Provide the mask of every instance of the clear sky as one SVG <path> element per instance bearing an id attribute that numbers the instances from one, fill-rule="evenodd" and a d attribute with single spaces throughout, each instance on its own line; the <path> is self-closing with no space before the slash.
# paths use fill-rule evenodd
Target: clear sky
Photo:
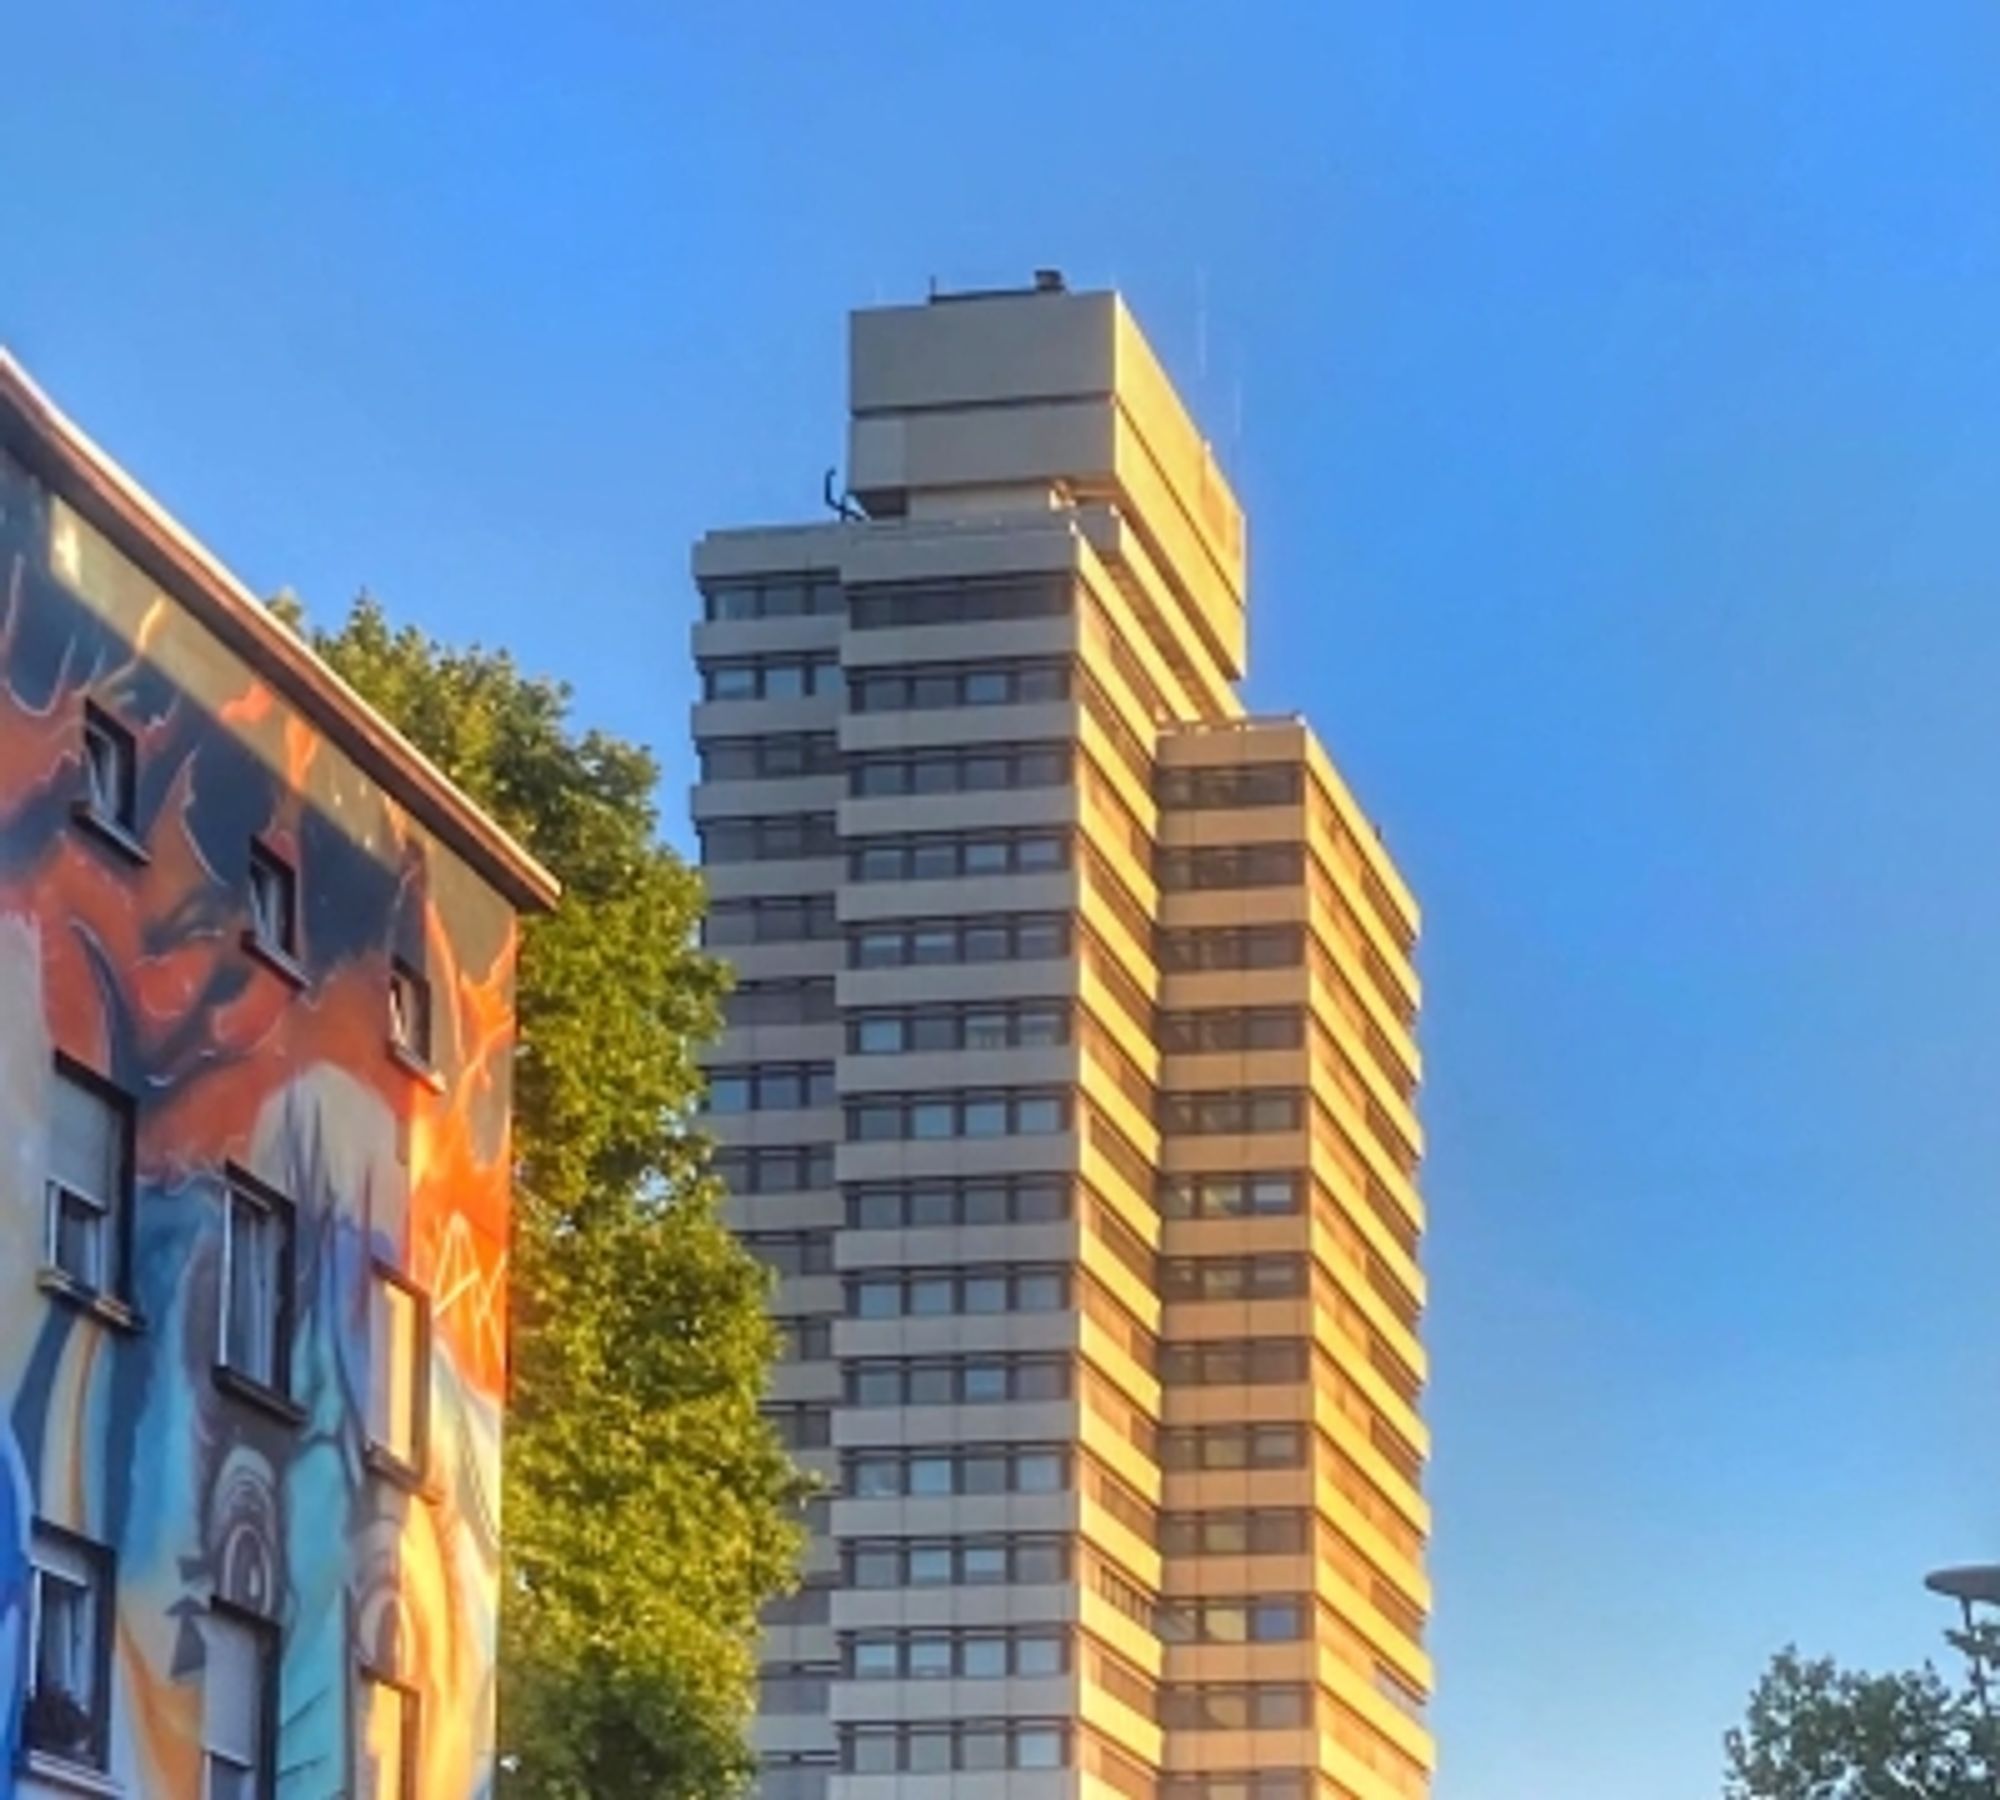
<path id="1" fill-rule="evenodd" d="M 1125 288 L 1234 472 L 1253 520 L 1253 704 L 1310 711 L 1425 899 L 1442 1800 L 1694 1800 L 1718 1791 L 1718 1739 L 1767 1652 L 1790 1637 L 1867 1662 L 1920 1655 L 1938 1618 L 1917 1588 L 1927 1563 L 2000 1551 L 2000 1207 L 2000 759 L 2000 13 L 1989 0 L 1730 0 L 1030 6 L 357 1 L 321 6 L 69 0 L 7 9 L 0 159 L 0 331 L 69 408 L 262 590 L 292 583 L 325 615 L 361 584 L 437 635 L 500 642 L 575 685 L 581 714 L 660 748 L 671 828 L 684 839 L 687 544 L 706 525 L 811 516 L 840 445 L 844 309 L 1056 266 Z"/>

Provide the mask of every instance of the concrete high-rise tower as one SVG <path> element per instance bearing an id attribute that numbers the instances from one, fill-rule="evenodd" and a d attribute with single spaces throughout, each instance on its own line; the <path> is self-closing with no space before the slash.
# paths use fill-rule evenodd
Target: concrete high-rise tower
<path id="1" fill-rule="evenodd" d="M 1121 300 L 1042 277 L 1027 291 L 946 296 L 853 317 L 848 517 L 707 535 L 697 548 L 700 784 L 693 797 L 712 903 L 707 940 L 739 973 L 709 1077 L 734 1224 L 776 1271 L 789 1348 L 771 1407 L 802 1461 L 826 1473 L 807 1587 L 769 1615 L 758 1744 L 764 1800 L 1087 1800 L 1421 1800 L 1428 1786 L 1423 1380 L 1412 897 L 1304 721 L 1244 716 L 1245 554 L 1242 513 Z"/>

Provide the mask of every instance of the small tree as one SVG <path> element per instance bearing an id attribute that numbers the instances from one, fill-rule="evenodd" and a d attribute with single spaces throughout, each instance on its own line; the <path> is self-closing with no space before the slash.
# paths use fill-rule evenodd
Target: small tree
<path id="1" fill-rule="evenodd" d="M 1830 1659 L 1807 1659 L 1790 1647 L 1776 1656 L 1751 1696 L 1744 1724 L 1726 1733 L 1727 1800 L 1994 1800 L 2000 1789 L 1991 1731 L 1974 1690 L 1953 1684 L 1928 1664 L 1917 1670 L 1875 1675 L 1840 1668 Z M 1996 1646 L 1990 1634 L 1981 1634 L 1980 1647 L 1989 1657 Z M 1954 1636 L 1961 1650 L 1973 1646 Z"/>
<path id="2" fill-rule="evenodd" d="M 691 1048 L 716 1030 L 723 974 L 693 943 L 701 899 L 698 879 L 656 839 L 657 767 L 647 752 L 596 731 L 572 732 L 567 690 L 523 675 L 505 654 L 446 649 L 388 620 L 365 596 L 337 630 L 313 634 L 316 650 L 563 881 L 562 908 L 525 924 L 519 968 L 512 1387 L 505 1466 L 506 1583 L 501 1615 L 501 1786 L 511 1800 L 716 1800 L 740 1788 L 750 1765 L 745 1734 L 754 1692 L 756 1609 L 794 1579 L 801 1480 L 758 1411 L 776 1340 L 766 1307 L 768 1279 L 725 1228 L 690 1116 L 700 1088 Z"/>

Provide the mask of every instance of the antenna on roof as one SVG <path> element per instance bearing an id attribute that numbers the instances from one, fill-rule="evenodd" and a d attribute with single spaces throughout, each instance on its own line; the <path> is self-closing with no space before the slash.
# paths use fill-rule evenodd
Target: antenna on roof
<path id="1" fill-rule="evenodd" d="M 844 522 L 858 521 L 866 517 L 852 499 L 851 491 L 838 487 L 838 470 L 830 466 L 824 473 L 822 497 L 826 507 Z"/>

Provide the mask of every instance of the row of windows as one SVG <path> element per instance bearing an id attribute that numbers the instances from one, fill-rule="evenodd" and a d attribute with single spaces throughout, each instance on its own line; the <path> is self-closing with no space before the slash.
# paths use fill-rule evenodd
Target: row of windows
<path id="1" fill-rule="evenodd" d="M 780 1338 L 780 1361 L 793 1363 L 824 1362 L 832 1355 L 832 1320 L 824 1316 L 798 1316 L 776 1320 Z"/>
<path id="2" fill-rule="evenodd" d="M 792 575 L 763 575 L 743 580 L 711 581 L 702 587 L 704 615 L 709 621 L 737 621 L 840 614 L 845 608 L 845 595 L 837 577 L 829 572 Z"/>
<path id="3" fill-rule="evenodd" d="M 833 857 L 840 853 L 840 839 L 835 819 L 831 812 L 765 815 L 710 821 L 697 827 L 703 863 L 718 866 L 765 861 Z"/>
<path id="4" fill-rule="evenodd" d="M 1072 1384 L 1070 1359 L 1057 1355 L 1016 1354 L 919 1361 L 865 1359 L 846 1365 L 845 1391 L 848 1404 L 859 1407 L 973 1404 L 1059 1400 L 1068 1396 Z"/>
<path id="5" fill-rule="evenodd" d="M 1160 1012 L 1157 1027 L 1160 1049 L 1172 1053 L 1206 1053 L 1288 1049 L 1300 1047 L 1304 1043 L 1305 1013 L 1301 1007 L 1269 1007 L 1261 1008 L 1218 1008 Z"/>
<path id="6" fill-rule="evenodd" d="M 756 736 L 705 739 L 697 747 L 702 781 L 734 781 L 777 778 L 801 778 L 839 773 L 842 763 L 836 735 L 830 733 L 779 733 Z"/>
<path id="7" fill-rule="evenodd" d="M 1180 1428 L 1163 1431 L 1160 1442 L 1162 1468 L 1173 1470 L 1229 1470 L 1295 1468 L 1305 1466 L 1308 1439 L 1304 1426 L 1287 1423 L 1253 1423 Z"/>
<path id="8" fill-rule="evenodd" d="M 1067 1580 L 1070 1563 L 1069 1541 L 1060 1537 L 1025 1536 L 1000 1538 L 954 1538 L 930 1540 L 852 1540 L 845 1547 L 846 1584 L 857 1589 L 920 1587 L 1057 1584 Z"/>
<path id="9" fill-rule="evenodd" d="M 1233 889 L 1296 884 L 1304 879 L 1305 851 L 1298 843 L 1254 843 L 1159 850 L 1154 860 L 1154 879 L 1163 892 Z"/>
<path id="10" fill-rule="evenodd" d="M 978 745 L 873 754 L 849 759 L 849 792 L 858 797 L 900 797 L 1062 786 L 1068 784 L 1074 765 L 1074 752 L 1067 744 Z"/>
<path id="11" fill-rule="evenodd" d="M 963 707 L 1060 701 L 1068 696 L 1071 683 L 1071 665 L 1056 660 L 967 665 L 924 665 L 906 668 L 855 670 L 849 676 L 851 709 L 857 712 L 879 713 L 918 710 L 953 710 Z"/>
<path id="12" fill-rule="evenodd" d="M 932 880 L 1056 871 L 1069 866 L 1071 842 L 1067 832 L 1042 829 L 1021 830 L 926 834 L 864 841 L 849 853 L 849 878 L 858 883 Z"/>
<path id="13" fill-rule="evenodd" d="M 849 1315 L 859 1319 L 1049 1312 L 1065 1311 L 1069 1301 L 1068 1271 L 1045 1268 L 1009 1269 L 985 1264 L 963 1269 L 931 1271 L 898 1271 L 853 1278 L 848 1285 Z"/>
<path id="14" fill-rule="evenodd" d="M 870 1450 L 850 1453 L 843 1462 L 843 1492 L 858 1499 L 898 1497 L 927 1498 L 1009 1493 L 1046 1494 L 1063 1492 L 1069 1481 L 1069 1454 L 1062 1448 L 1017 1445 L 954 1449 Z"/>
<path id="15" fill-rule="evenodd" d="M 1174 1387 L 1217 1385 L 1264 1385 L 1303 1381 L 1308 1371 L 1309 1345 L 1303 1339 L 1244 1339 L 1163 1345 L 1160 1355 L 1160 1377 L 1163 1385 Z"/>
<path id="16" fill-rule="evenodd" d="M 834 1235 L 830 1230 L 758 1233 L 741 1231 L 738 1237 L 744 1248 L 779 1276 L 799 1276 L 831 1273 L 834 1268 Z"/>
<path id="17" fill-rule="evenodd" d="M 964 1721 L 926 1725 L 853 1725 L 841 1727 L 841 1766 L 855 1774 L 982 1772 L 987 1771 L 1060 1769 L 1068 1764 L 1069 1732 L 1060 1724 L 997 1720 L 988 1722 Z"/>
<path id="18" fill-rule="evenodd" d="M 971 1003 L 948 1007 L 907 1008 L 851 1015 L 848 1027 L 848 1049 L 855 1054 L 891 1054 L 1052 1046 L 1069 1041 L 1071 1008 L 1055 1001 L 1019 1001 L 1008 1003 Z"/>
<path id="19" fill-rule="evenodd" d="M 1315 1778 L 1310 1770 L 1297 1769 L 1249 1771 L 1199 1775 L 1164 1775 L 1158 1793 L 1158 1800 L 1315 1800 Z"/>
<path id="20" fill-rule="evenodd" d="M 740 1195 L 787 1193 L 829 1188 L 834 1184 L 834 1150 L 830 1144 L 765 1146 L 732 1146 L 715 1151 L 713 1162 L 714 1171 L 732 1193 Z"/>
<path id="21" fill-rule="evenodd" d="M 848 960 L 851 967 L 868 968 L 1043 960 L 1067 957 L 1071 942 L 1071 921 L 1063 915 L 1018 914 L 961 919 L 913 920 L 875 923 L 859 929 L 849 939 Z"/>
<path id="22" fill-rule="evenodd" d="M 765 699 L 791 699 L 842 692 L 842 679 L 837 657 L 832 651 L 705 661 L 701 664 L 703 698 L 708 701 Z"/>
<path id="23" fill-rule="evenodd" d="M 845 1669 L 851 1679 L 862 1680 L 986 1679 L 1059 1675 L 1069 1666 L 1068 1635 L 1060 1630 L 1019 1628 L 1008 1631 L 923 1631 L 856 1634 L 847 1641 Z"/>
<path id="24" fill-rule="evenodd" d="M 702 943 L 710 949 L 748 944 L 830 940 L 841 935 L 835 899 L 831 894 L 805 897 L 772 897 L 712 902 L 702 922 Z"/>
<path id="25" fill-rule="evenodd" d="M 1160 1266 L 1160 1290 L 1167 1300 L 1255 1299 L 1303 1295 L 1308 1286 L 1307 1258 L 1297 1254 L 1265 1254 L 1245 1256 L 1182 1257 L 1163 1259 Z"/>
<path id="26" fill-rule="evenodd" d="M 1311 1691 L 1304 1683 L 1257 1683 L 1236 1685 L 1214 1684 L 1171 1686 L 1161 1690 L 1159 1704 L 1160 1723 L 1177 1730 L 1259 1730 L 1297 1728 L 1311 1722 Z"/>
<path id="27" fill-rule="evenodd" d="M 109 1549 L 39 1520 L 30 1534 L 28 1683 L 21 1719 L 22 1743 L 38 1764 L 51 1763 L 96 1786 L 109 1771 L 113 1728 L 113 1645 L 117 1617 L 115 1560 Z M 204 1792 L 218 1800 L 245 1800 L 274 1791 L 283 1703 L 278 1627 L 218 1597 L 193 1624 L 202 1650 L 201 1740 Z M 417 1800 L 419 1706 L 413 1690 L 359 1655 L 351 1661 L 349 1780 L 346 1790 L 361 1800 Z"/>
<path id="28" fill-rule="evenodd" d="M 1155 958 L 1164 972 L 1194 972 L 1299 966 L 1304 960 L 1306 935 L 1303 927 L 1295 924 L 1263 924 L 1247 926 L 1164 930 L 1157 934 L 1154 943 Z"/>
<path id="29" fill-rule="evenodd" d="M 788 1064 L 780 1063 L 714 1067 L 707 1071 L 707 1111 L 725 1115 L 750 1112 L 794 1110 L 831 1105 L 835 1100 L 834 1069 L 830 1062 Z"/>
<path id="30" fill-rule="evenodd" d="M 1297 1089 L 1261 1088 L 1204 1090 L 1166 1093 L 1160 1097 L 1159 1122 L 1163 1132 L 1187 1135 L 1235 1135 L 1297 1130 L 1305 1121 L 1305 1095 Z"/>
<path id="31" fill-rule="evenodd" d="M 1297 803 L 1303 794 L 1303 770 L 1299 764 L 1287 762 L 1259 762 L 1240 765 L 1195 768 L 1162 767 L 1154 778 L 1154 797 L 1162 810 L 1231 809 Z"/>
<path id="32" fill-rule="evenodd" d="M 995 1090 L 902 1095 L 879 1095 L 847 1102 L 846 1135 L 850 1142 L 916 1141 L 1053 1135 L 1067 1131 L 1071 1104 L 1067 1092 L 1038 1090 Z"/>
<path id="33" fill-rule="evenodd" d="M 777 1403 L 764 1406 L 761 1413 L 782 1445 L 789 1450 L 825 1449 L 832 1443 L 832 1417 L 830 1407 L 805 1403 Z"/>
<path id="34" fill-rule="evenodd" d="M 1073 609 L 1075 587 L 1070 577 L 1008 575 L 855 589 L 850 594 L 849 625 L 856 630 L 917 627 L 1064 615 Z"/>
<path id="35" fill-rule="evenodd" d="M 1158 1635 L 1167 1643 L 1243 1643 L 1295 1641 L 1306 1636 L 1309 1612 L 1307 1597 L 1299 1595 L 1259 1595 L 1239 1597 L 1206 1597 L 1162 1601 L 1157 1626 Z"/>
<path id="36" fill-rule="evenodd" d="M 1072 1206 L 1070 1184 L 1059 1176 L 1023 1176 L 1011 1178 L 987 1178 L 856 1185 L 846 1191 L 847 1222 L 860 1229 L 900 1229 L 1042 1223 L 1068 1218 Z"/>
<path id="37" fill-rule="evenodd" d="M 834 982 L 829 978 L 797 978 L 739 982 L 723 1000 L 724 1025 L 730 1029 L 756 1026 L 831 1023 L 838 1019 Z"/>
<path id="38" fill-rule="evenodd" d="M 1209 1173 L 1162 1177 L 1156 1188 L 1156 1208 L 1167 1219 L 1266 1217 L 1298 1214 L 1303 1209 L 1306 1179 L 1302 1173 L 1291 1171 Z"/>
<path id="39" fill-rule="evenodd" d="M 1166 1513 L 1160 1519 L 1159 1542 L 1162 1552 L 1179 1557 L 1262 1555 L 1289 1555 L 1303 1552 L 1309 1544 L 1310 1516 L 1304 1509 L 1258 1509 Z"/>
<path id="40" fill-rule="evenodd" d="M 759 1673 L 757 1705 L 759 1713 L 768 1716 L 796 1716 L 825 1715 L 829 1706 L 831 1682 L 838 1678 L 839 1669 L 811 1664 L 766 1665 Z"/>

